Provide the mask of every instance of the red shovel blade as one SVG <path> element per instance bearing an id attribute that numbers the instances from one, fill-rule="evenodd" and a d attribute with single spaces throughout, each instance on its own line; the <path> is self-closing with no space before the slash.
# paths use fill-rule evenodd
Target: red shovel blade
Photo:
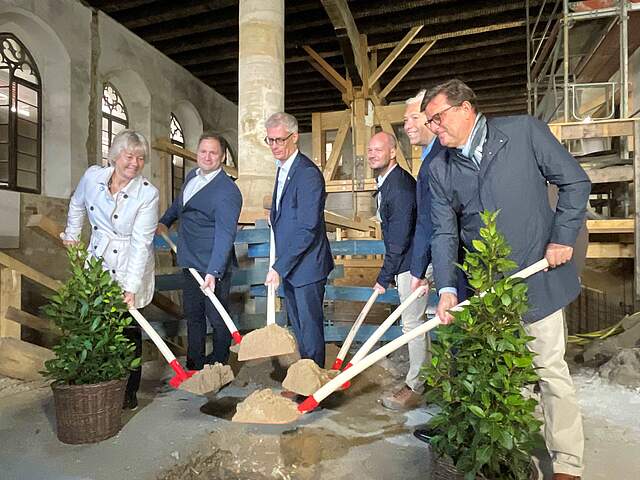
<path id="1" fill-rule="evenodd" d="M 298 405 L 298 411 L 301 413 L 307 413 L 315 409 L 319 404 L 319 402 L 317 402 L 313 396 L 308 396 L 303 402 Z"/>
<path id="2" fill-rule="evenodd" d="M 340 387 L 344 390 L 348 389 L 351 385 L 351 381 L 347 381 Z M 345 371 L 351 367 L 353 363 L 349 362 L 348 362 L 343 371 Z"/>
<path id="3" fill-rule="evenodd" d="M 174 388 L 179 388 L 180 384 L 198 372 L 195 370 L 191 370 L 185 371 L 179 363 L 177 359 L 174 359 L 170 364 L 170 365 L 176 374 L 168 383 Z"/>
<path id="4" fill-rule="evenodd" d="M 240 344 L 242 340 L 242 338 L 241 334 L 237 331 L 233 332 L 232 333 L 232 337 L 235 344 Z"/>
<path id="5" fill-rule="evenodd" d="M 343 359 L 337 357 L 332 366 L 332 370 L 340 370 L 342 366 L 343 362 Z"/>

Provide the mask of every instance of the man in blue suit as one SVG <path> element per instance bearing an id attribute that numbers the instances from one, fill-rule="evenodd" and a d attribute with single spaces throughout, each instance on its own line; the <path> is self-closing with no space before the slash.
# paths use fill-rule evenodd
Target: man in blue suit
<path id="1" fill-rule="evenodd" d="M 205 364 L 226 363 L 228 359 L 231 334 L 217 311 L 206 297 L 188 269 L 195 268 L 204 278 L 203 288 L 210 288 L 227 310 L 231 279 L 231 267 L 237 263 L 233 246 L 237 229 L 237 224 L 242 206 L 242 196 L 233 179 L 226 174 L 222 168 L 227 148 L 226 139 L 214 133 L 206 132 L 199 139 L 197 154 L 198 168 L 193 170 L 187 175 L 180 194 L 162 217 L 158 226 L 158 233 L 167 233 L 169 227 L 179 219 L 178 263 L 184 270 L 183 308 L 187 321 L 188 334 L 187 369 L 201 370 Z M 206 318 L 213 328 L 213 352 L 206 357 Z"/>
<path id="2" fill-rule="evenodd" d="M 272 285 L 276 288 L 282 282 L 287 314 L 297 340 L 301 358 L 313 359 L 319 367 L 323 368 L 325 359 L 323 303 L 326 280 L 334 265 L 324 223 L 324 208 L 326 196 L 324 179 L 318 167 L 306 156 L 298 151 L 298 123 L 294 116 L 282 112 L 272 115 L 266 122 L 267 135 L 265 141 L 270 147 L 278 168 L 270 215 L 270 221 L 275 235 L 276 259 L 266 278 L 265 285 Z"/>

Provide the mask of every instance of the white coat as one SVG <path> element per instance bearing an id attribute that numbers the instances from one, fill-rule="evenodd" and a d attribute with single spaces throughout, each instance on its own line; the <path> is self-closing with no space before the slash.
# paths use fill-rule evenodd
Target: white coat
<path id="1" fill-rule="evenodd" d="M 91 238 L 87 250 L 94 256 L 103 258 L 103 265 L 124 290 L 135 294 L 135 307 L 140 308 L 150 303 L 154 292 L 154 265 L 153 240 L 158 221 L 159 191 L 145 178 L 139 175 L 133 179 L 120 191 L 113 196 L 107 186 L 115 167 L 92 166 L 85 173 L 79 183 L 70 201 L 66 229 L 61 236 L 63 240 L 79 240 L 85 215 L 87 215 L 91 226 Z"/>

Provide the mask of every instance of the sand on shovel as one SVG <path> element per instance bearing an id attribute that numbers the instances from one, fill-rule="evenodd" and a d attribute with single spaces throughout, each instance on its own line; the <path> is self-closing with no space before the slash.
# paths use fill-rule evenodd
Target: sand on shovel
<path id="1" fill-rule="evenodd" d="M 238 360 L 243 361 L 266 357 L 284 355 L 294 353 L 297 347 L 295 339 L 287 329 L 275 324 L 274 324 L 252 331 L 243 337 L 238 354 Z"/>
<path id="2" fill-rule="evenodd" d="M 213 365 L 204 365 L 204 368 L 180 384 L 179 388 L 188 392 L 200 395 L 211 393 L 215 393 L 220 390 L 223 386 L 233 381 L 234 375 L 230 366 L 217 363 Z"/>
<path id="3" fill-rule="evenodd" d="M 290 399 L 285 398 L 269 389 L 256 390 L 242 402 L 237 405 L 235 414 L 232 419 L 233 422 L 246 423 L 269 424 L 283 424 L 290 423 L 298 419 L 302 415 L 298 410 L 298 405 Z"/>
<path id="4" fill-rule="evenodd" d="M 287 375 L 282 384 L 283 388 L 301 395 L 309 396 L 316 392 L 321 387 L 341 372 L 334 370 L 327 370 L 320 368 L 312 359 L 302 359 L 289 367 L 287 371 Z"/>

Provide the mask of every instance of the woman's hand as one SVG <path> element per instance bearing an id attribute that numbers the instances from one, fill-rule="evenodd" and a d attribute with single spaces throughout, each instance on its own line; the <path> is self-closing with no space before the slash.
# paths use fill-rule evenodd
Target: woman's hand
<path id="1" fill-rule="evenodd" d="M 131 292 L 124 292 L 124 301 L 130 309 L 135 308 L 135 294 Z"/>
<path id="2" fill-rule="evenodd" d="M 65 247 L 71 247 L 76 246 L 79 244 L 79 240 L 64 240 L 63 238 L 62 242 Z"/>

